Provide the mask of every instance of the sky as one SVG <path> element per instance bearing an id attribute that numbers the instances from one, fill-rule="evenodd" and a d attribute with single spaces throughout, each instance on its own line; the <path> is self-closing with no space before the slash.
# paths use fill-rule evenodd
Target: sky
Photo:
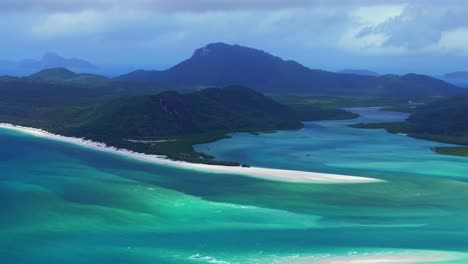
<path id="1" fill-rule="evenodd" d="M 343 69 L 368 69 L 383 73 L 402 73 L 415 72 L 435 75 L 453 71 L 468 70 L 468 0 L 364 0 L 358 1 L 346 0 L 130 0 L 0 0 L 0 33 L 2 37 L 0 53 L 0 59 L 13 60 L 28 58 L 40 58 L 43 53 L 53 51 L 65 57 L 76 57 L 86 59 L 102 67 L 118 67 L 123 71 L 127 69 L 165 69 L 191 56 L 194 50 L 213 42 L 223 42 L 257 48 L 286 59 L 295 60 L 311 68 L 335 71 Z"/>

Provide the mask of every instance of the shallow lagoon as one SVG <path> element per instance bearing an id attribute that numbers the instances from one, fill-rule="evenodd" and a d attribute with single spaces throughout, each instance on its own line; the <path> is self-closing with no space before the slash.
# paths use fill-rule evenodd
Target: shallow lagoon
<path id="1" fill-rule="evenodd" d="M 221 160 L 233 160 L 257 166 L 296 169 L 323 172 L 362 175 L 381 175 L 385 176 L 418 174 L 423 175 L 460 177 L 468 179 L 468 159 L 464 157 L 444 156 L 433 152 L 431 148 L 439 146 L 449 146 L 449 145 L 432 141 L 418 140 L 403 135 L 387 133 L 383 130 L 359 129 L 352 128 L 347 125 L 363 122 L 393 122 L 405 120 L 408 115 L 401 113 L 380 111 L 376 108 L 352 108 L 353 112 L 361 115 L 359 119 L 334 121 L 306 122 L 304 129 L 297 131 L 282 131 L 257 135 L 246 133 L 231 133 L 232 138 L 218 141 L 213 143 L 195 146 L 195 150 L 211 154 Z"/>
<path id="2" fill-rule="evenodd" d="M 336 257 L 405 254 L 429 254 L 419 250 L 458 252 L 468 252 L 468 232 L 465 227 L 468 222 L 467 159 L 434 154 L 429 148 L 442 144 L 412 139 L 401 135 L 392 135 L 380 130 L 364 130 L 348 128 L 347 124 L 362 120 L 311 122 L 302 130 L 259 135 L 235 134 L 233 138 L 198 147 L 223 159 L 239 160 L 254 165 L 380 177 L 387 182 L 366 184 L 305 184 L 283 183 L 238 176 L 203 173 L 154 165 L 72 145 L 48 140 L 6 130 L 0 130 L 0 198 L 2 209 L 0 213 L 0 263 L 218 263 L 293 263 L 302 257 L 308 257 L 308 264 Z M 367 121 L 400 120 L 404 115 L 366 109 L 358 109 Z M 466 263 L 462 256 L 444 263 Z"/>

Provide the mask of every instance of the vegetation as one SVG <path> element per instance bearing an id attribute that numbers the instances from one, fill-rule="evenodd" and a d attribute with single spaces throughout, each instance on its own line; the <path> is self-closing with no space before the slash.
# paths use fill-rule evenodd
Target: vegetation
<path id="1" fill-rule="evenodd" d="M 192 57 L 165 71 L 146 71 L 140 70 L 119 77 L 119 79 L 146 82 L 152 82 L 167 86 L 188 88 L 212 86 L 223 86 L 235 84 L 244 85 L 264 93 L 314 95 L 343 96 L 361 96 L 388 97 L 408 100 L 412 100 L 436 96 L 443 96 L 454 95 L 463 91 L 453 85 L 425 75 L 409 74 L 402 76 L 393 75 L 371 76 L 352 74 L 344 74 L 312 69 L 306 67 L 297 62 L 284 60 L 260 50 L 234 45 L 229 45 L 222 43 L 214 43 L 195 51 Z"/>
<path id="2" fill-rule="evenodd" d="M 385 129 L 390 132 L 393 133 L 403 133 L 405 134 L 409 132 L 409 126 L 410 125 L 405 122 L 391 122 L 387 123 L 359 123 L 350 125 L 350 127 L 358 128 L 373 129 Z"/>
<path id="3" fill-rule="evenodd" d="M 447 99 L 438 101 L 425 106 L 421 107 L 411 115 L 408 121 L 412 126 L 412 132 L 417 133 L 432 134 L 437 135 L 455 137 L 463 137 L 468 136 L 468 95 L 460 95 Z"/>
<path id="4" fill-rule="evenodd" d="M 414 111 L 415 103 L 408 103 L 408 97 L 425 102 L 432 101 L 436 95 L 459 92 L 456 88 L 428 77 L 416 75 L 374 77 L 331 73 L 308 69 L 297 63 L 283 60 L 260 51 L 237 46 L 227 46 L 223 44 L 216 44 L 207 50 L 197 50 L 191 59 L 169 70 L 170 74 L 152 71 L 151 76 L 146 72 L 140 72 L 132 78 L 109 79 L 102 76 L 90 74 L 78 74 L 63 68 L 48 69 L 24 78 L 0 77 L 0 122 L 5 122 L 40 128 L 63 135 L 83 137 L 106 143 L 113 146 L 146 153 L 166 155 L 171 158 L 193 162 L 216 163 L 211 156 L 195 152 L 191 146 L 224 138 L 229 132 L 249 132 L 254 133 L 287 129 L 299 129 L 304 121 L 356 118 L 358 116 L 339 108 L 358 106 L 389 106 L 388 110 Z M 182 92 L 160 92 L 165 87 L 144 78 L 156 75 L 162 75 L 179 80 L 180 74 L 184 72 L 184 78 L 194 74 L 198 76 L 195 83 L 203 83 L 206 76 L 217 76 L 219 83 L 251 83 L 256 87 L 262 87 L 257 78 L 269 77 L 271 72 L 279 74 L 283 79 L 269 83 L 270 91 L 283 93 L 282 95 L 270 94 L 270 98 L 248 88 L 237 86 L 199 90 L 189 93 L 185 86 Z M 314 82 L 314 93 L 335 94 L 349 94 L 365 92 L 371 95 L 365 97 L 343 96 L 304 95 L 301 85 L 306 85 L 308 90 Z M 299 89 L 303 95 L 285 95 L 277 85 Z M 241 75 L 242 71 L 248 69 L 251 65 L 255 66 L 250 75 Z M 401 132 L 404 126 L 400 124 L 388 129 Z M 231 65 L 222 62 L 232 56 Z M 380 78 L 391 85 L 382 84 L 375 78 Z M 399 94 L 394 96 L 386 96 L 388 91 Z M 253 57 L 258 59 L 253 65 L 249 62 Z M 223 162 L 227 165 L 241 165 L 237 163 Z M 238 75 L 231 76 L 233 68 Z M 419 96 L 419 89 L 426 91 Z M 406 92 L 400 97 L 401 88 Z M 372 84 L 363 88 L 362 84 Z M 191 85 L 191 81 L 183 84 Z"/>
<path id="5" fill-rule="evenodd" d="M 301 117 L 302 120 L 307 121 L 343 119 L 349 119 L 356 118 L 358 115 L 348 112 L 342 108 L 360 107 L 383 106 L 382 111 L 389 111 L 411 113 L 418 107 L 441 99 L 441 97 L 429 97 L 415 102 L 406 100 L 400 98 L 374 97 L 351 97 L 315 96 L 281 95 L 270 94 L 269 96 L 275 100 L 296 110 Z"/>
<path id="6" fill-rule="evenodd" d="M 386 129 L 390 132 L 397 133 L 404 133 L 416 138 L 429 140 L 452 144 L 464 145 L 468 145 L 468 95 L 461 95 L 440 100 L 416 108 L 406 122 L 400 123 L 361 124 L 356 124 L 351 126 L 358 128 L 382 128 Z M 440 147 L 434 149 L 437 153 L 455 155 L 468 156 L 468 147 Z"/>
<path id="7" fill-rule="evenodd" d="M 433 150 L 440 154 L 458 156 L 468 156 L 468 147 L 438 147 Z"/>
<path id="8" fill-rule="evenodd" d="M 268 94 L 270 97 L 279 102 L 286 105 L 291 106 L 298 104 L 306 104 L 316 106 L 325 109 L 332 109 L 356 107 L 368 107 L 379 106 L 391 108 L 406 107 L 412 107 L 421 105 L 435 101 L 445 97 L 432 96 L 427 98 L 421 99 L 415 102 L 400 98 L 373 96 L 328 96 L 306 95 L 286 95 Z"/>
<path id="9" fill-rule="evenodd" d="M 334 120 L 353 119 L 359 117 L 359 115 L 340 109 L 325 109 L 315 106 L 308 104 L 302 105 L 295 105 L 290 107 L 297 112 L 299 116 L 302 121 L 309 121 L 330 120 Z"/>
<path id="10" fill-rule="evenodd" d="M 359 115 L 340 109 L 338 108 L 347 106 L 351 105 L 344 103 L 345 99 L 341 98 L 329 97 L 296 96 L 284 96 L 270 95 L 272 99 L 273 99 L 283 104 L 288 106 L 294 110 L 302 121 L 336 120 L 357 118 Z"/>
<path id="11" fill-rule="evenodd" d="M 167 140 L 147 140 L 140 142 L 132 140 L 133 141 L 122 139 L 108 139 L 100 140 L 110 145 L 120 148 L 127 149 L 142 153 L 163 155 L 170 159 L 198 163 L 232 166 L 239 166 L 246 165 L 233 161 L 222 161 L 214 160 L 214 157 L 206 154 L 194 151 L 193 145 L 208 143 L 228 137 L 225 133 L 217 132 L 215 133 L 208 133 L 185 136 L 179 136 L 173 137 Z"/>
<path id="12" fill-rule="evenodd" d="M 100 103 L 78 105 L 73 107 L 66 103 L 64 107 L 46 108 L 41 115 L 24 113 L 18 115 L 12 114 L 4 115 L 1 121 L 42 128 L 52 132 L 68 136 L 82 137 L 106 143 L 113 146 L 146 153 L 166 155 L 171 158 L 193 162 L 214 163 L 211 157 L 194 151 L 192 145 L 216 140 L 226 137 L 226 133 L 233 132 L 251 132 L 268 131 L 280 129 L 297 129 L 303 127 L 298 114 L 288 107 L 280 104 L 263 95 L 248 88 L 236 86 L 222 88 L 212 88 L 194 92 L 189 94 L 184 94 L 173 91 L 160 93 L 156 95 L 136 96 L 127 96 Z M 224 162 L 221 164 L 240 165 L 236 163 Z"/>
<path id="13" fill-rule="evenodd" d="M 98 75 L 92 74 L 78 74 L 69 70 L 65 68 L 50 68 L 31 75 L 25 78 L 26 79 L 34 81 L 57 82 L 65 84 L 88 86 L 96 87 L 103 86 L 110 84 L 113 81 L 106 77 Z"/>
<path id="14" fill-rule="evenodd" d="M 155 94 L 161 87 L 112 80 L 98 75 L 78 74 L 62 68 L 57 68 L 42 71 L 26 78 L 6 77 L 0 78 L 0 121 L 39 128 L 64 135 L 84 137 L 104 142 L 110 145 L 146 153 L 166 155 L 170 158 L 195 162 L 213 163 L 213 157 L 195 152 L 191 146 L 224 138 L 228 132 L 265 132 L 280 129 L 296 129 L 301 127 L 301 121 L 332 119 L 353 118 L 357 115 L 331 107 L 315 106 L 312 101 L 308 102 L 298 99 L 287 107 L 247 88 L 241 87 L 230 87 L 222 89 L 207 89 L 190 93 L 166 92 Z"/>
<path id="15" fill-rule="evenodd" d="M 163 139 L 170 137 L 217 132 L 234 131 L 258 131 L 280 129 L 296 129 L 302 127 L 300 120 L 294 111 L 250 89 L 243 87 L 232 87 L 222 88 L 211 88 L 187 94 L 183 94 L 175 92 L 164 92 L 157 95 L 126 97 L 111 101 L 94 108 L 86 109 L 74 115 L 72 120 L 76 121 L 77 125 L 67 125 L 61 133 L 70 133 L 96 139 L 115 138 L 148 139 Z"/>

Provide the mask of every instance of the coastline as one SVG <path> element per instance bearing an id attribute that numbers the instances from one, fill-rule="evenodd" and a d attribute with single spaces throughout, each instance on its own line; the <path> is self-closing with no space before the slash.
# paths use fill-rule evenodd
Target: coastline
<path id="1" fill-rule="evenodd" d="M 0 123 L 0 128 L 14 130 L 34 136 L 41 137 L 49 139 L 81 146 L 88 148 L 115 154 L 138 160 L 176 168 L 193 170 L 210 173 L 227 174 L 231 174 L 268 180 L 279 181 L 302 183 L 327 183 L 331 184 L 346 183 L 369 183 L 382 182 L 382 180 L 364 177 L 335 174 L 331 174 L 314 172 L 290 170 L 255 167 L 237 167 L 217 165 L 212 165 L 171 160 L 166 158 L 165 156 L 144 154 L 124 149 L 120 149 L 98 142 L 87 140 L 83 138 L 67 137 L 51 133 L 41 129 L 14 125 L 7 123 Z"/>
<path id="2" fill-rule="evenodd" d="M 347 256 L 325 257 L 323 259 L 319 257 L 305 257 L 283 263 L 296 264 L 369 264 L 401 264 L 444 263 L 448 261 L 463 259 L 466 257 L 466 254 L 457 252 L 433 251 L 424 251 L 416 250 L 413 252 L 409 251 L 400 253 L 396 252 L 371 253 L 365 254 L 350 254 Z"/>

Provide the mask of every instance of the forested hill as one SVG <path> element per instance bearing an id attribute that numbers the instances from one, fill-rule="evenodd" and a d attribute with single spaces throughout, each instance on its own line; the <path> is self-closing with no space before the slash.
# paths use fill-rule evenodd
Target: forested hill
<path id="1" fill-rule="evenodd" d="M 122 93 L 109 86 L 95 87 L 77 86 L 66 84 L 67 80 L 76 78 L 73 74 L 61 72 L 63 80 L 50 80 L 46 73 L 47 82 L 36 78 L 19 78 L 5 77 L 0 79 L 0 89 L 3 89 L 3 97 L 0 97 L 0 122 L 12 123 L 18 125 L 41 128 L 54 133 L 69 136 L 82 137 L 106 143 L 112 146 L 128 149 L 144 153 L 165 155 L 173 159 L 207 163 L 220 163 L 207 156 L 193 150 L 192 145 L 221 139 L 231 132 L 258 132 L 285 129 L 301 129 L 303 120 L 320 120 L 326 118 L 352 118 L 356 116 L 342 110 L 331 108 L 324 109 L 314 105 L 305 104 L 295 105 L 293 109 L 278 102 L 258 92 L 242 86 L 233 86 L 222 88 L 210 88 L 189 93 L 173 91 L 137 96 L 122 96 Z M 239 165 L 236 163 L 220 162 L 229 165 Z"/>
<path id="2" fill-rule="evenodd" d="M 124 97 L 93 106 L 82 108 L 68 108 L 50 113 L 43 120 L 31 119 L 15 120 L 15 124 L 39 127 L 52 132 L 68 136 L 83 137 L 97 141 L 104 142 L 112 146 L 128 149 L 144 153 L 165 155 L 170 158 L 192 162 L 212 163 L 228 165 L 240 165 L 234 162 L 221 162 L 212 160 L 209 156 L 194 151 L 191 145 L 217 140 L 225 137 L 228 132 L 257 132 L 281 129 L 297 129 L 303 127 L 298 112 L 246 87 L 233 86 L 224 88 L 211 88 L 191 93 L 181 93 L 170 91 L 154 95 Z"/>
<path id="3" fill-rule="evenodd" d="M 460 95 L 435 102 L 419 108 L 409 117 L 407 121 L 411 126 L 412 133 L 425 134 L 466 138 L 466 142 L 468 143 L 468 95 Z"/>
<path id="4" fill-rule="evenodd" d="M 79 74 L 64 68 L 54 68 L 44 70 L 26 77 L 0 76 L 0 117 L 6 114 L 19 114 L 22 112 L 33 115 L 38 113 L 45 109 L 67 106 L 74 106 L 91 104 L 100 102 L 109 99 L 127 95 L 138 95 L 153 94 L 162 91 L 163 88 L 154 84 L 136 84 L 132 82 L 124 81 L 119 81 L 107 78 L 103 76 L 91 74 Z"/>
<path id="5" fill-rule="evenodd" d="M 393 133 L 403 133 L 416 138 L 424 139 L 454 144 L 464 145 L 468 145 L 468 95 L 464 94 L 444 99 L 438 100 L 429 104 L 417 107 L 405 122 L 395 123 L 375 123 L 363 124 L 363 123 L 352 125 L 353 127 L 362 128 L 369 128 L 373 129 L 380 128 L 384 128 Z M 468 147 L 435 147 L 434 150 L 439 153 L 444 154 L 468 156 Z"/>
<path id="6" fill-rule="evenodd" d="M 428 76 L 412 74 L 401 76 L 393 75 L 371 76 L 337 73 L 330 72 L 308 68 L 295 61 L 284 60 L 260 50 L 240 46 L 221 43 L 213 43 L 195 51 L 192 57 L 165 71 L 146 71 L 140 70 L 119 77 L 118 79 L 146 82 L 153 82 L 168 86 L 189 88 L 234 85 L 244 85 L 265 93 L 316 94 L 338 96 L 373 96 L 401 98 L 411 100 L 425 97 L 454 95 L 463 91 L 461 89 L 442 81 Z"/>
<path id="7" fill-rule="evenodd" d="M 89 74 L 82 74 L 76 73 L 68 69 L 64 68 L 51 68 L 42 70 L 25 78 L 26 79 L 34 81 L 46 81 L 65 82 L 79 84 L 85 84 L 87 83 L 96 85 L 105 81 L 109 81 L 111 80 L 101 75 Z"/>
<path id="8" fill-rule="evenodd" d="M 69 135 L 85 137 L 98 140 L 104 140 L 112 138 L 125 139 L 156 139 L 203 133 L 243 131 L 259 131 L 281 129 L 296 129 L 302 126 L 298 115 L 292 110 L 255 91 L 244 87 L 232 86 L 224 88 L 211 88 L 187 94 L 183 94 L 175 92 L 166 92 L 156 95 L 147 96 L 125 97 L 111 101 L 95 108 L 83 110 L 71 116 L 68 120 L 75 120 L 75 124 L 68 124 L 62 128 L 57 128 L 58 132 Z"/>

